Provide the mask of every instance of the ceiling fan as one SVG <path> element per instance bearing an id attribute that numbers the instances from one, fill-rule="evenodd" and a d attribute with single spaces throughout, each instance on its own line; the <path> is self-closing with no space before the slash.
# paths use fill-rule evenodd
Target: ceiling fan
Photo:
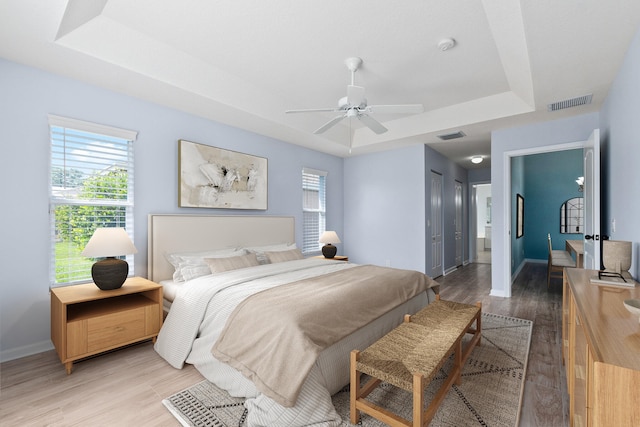
<path id="1" fill-rule="evenodd" d="M 338 101 L 338 107 L 321 108 L 313 109 L 287 110 L 286 113 L 304 113 L 327 112 L 335 112 L 339 114 L 316 130 L 313 134 L 321 134 L 337 124 L 345 118 L 351 118 L 355 117 L 361 121 L 367 127 L 377 134 L 381 134 L 389 130 L 369 114 L 373 113 L 384 114 L 418 114 L 424 111 L 423 105 L 419 104 L 389 105 L 367 105 L 367 101 L 364 95 L 364 87 L 359 86 L 355 86 L 354 81 L 355 72 L 359 69 L 363 61 L 358 57 L 350 57 L 345 60 L 345 64 L 351 72 L 351 84 L 347 86 L 347 95 Z"/>

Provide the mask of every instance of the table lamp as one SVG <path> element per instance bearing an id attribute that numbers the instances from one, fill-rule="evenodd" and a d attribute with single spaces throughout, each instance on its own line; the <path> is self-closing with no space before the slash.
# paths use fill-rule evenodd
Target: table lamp
<path id="1" fill-rule="evenodd" d="M 106 258 L 94 263 L 91 270 L 93 280 L 97 287 L 103 290 L 111 290 L 120 288 L 125 281 L 128 275 L 129 267 L 127 262 L 114 257 L 137 253 L 137 250 L 126 232 L 123 228 L 109 227 L 107 228 L 97 228 L 84 249 L 82 253 L 83 256 L 95 258 Z"/>
<path id="2" fill-rule="evenodd" d="M 326 243 L 322 248 L 322 253 L 325 258 L 334 258 L 337 252 L 337 248 L 332 244 L 337 243 L 341 243 L 340 239 L 335 231 L 325 231 L 321 236 L 319 240 L 320 243 Z"/>

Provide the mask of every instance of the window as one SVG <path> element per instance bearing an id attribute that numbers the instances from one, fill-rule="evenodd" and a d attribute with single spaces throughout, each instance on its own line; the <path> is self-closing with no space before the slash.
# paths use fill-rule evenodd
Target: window
<path id="1" fill-rule="evenodd" d="M 135 132 L 49 115 L 51 151 L 50 176 L 50 210 L 51 234 L 50 281 L 55 285 L 91 280 L 91 265 L 95 261 L 80 255 L 96 227 L 124 227 L 133 241 L 133 142 L 137 136 Z M 131 264 L 134 256 L 130 256 L 125 259 Z"/>
<path id="2" fill-rule="evenodd" d="M 326 172 L 311 169 L 307 168 L 303 168 L 302 175 L 303 201 L 303 245 L 302 252 L 306 254 L 319 253 L 321 249 L 321 245 L 318 241 L 321 234 L 326 230 Z"/>

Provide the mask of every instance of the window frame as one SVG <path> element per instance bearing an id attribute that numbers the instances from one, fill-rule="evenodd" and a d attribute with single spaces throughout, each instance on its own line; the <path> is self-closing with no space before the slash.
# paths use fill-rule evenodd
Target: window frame
<path id="1" fill-rule="evenodd" d="M 303 167 L 302 172 L 302 204 L 303 218 L 302 253 L 307 256 L 321 254 L 321 245 L 318 241 L 323 232 L 326 231 L 326 195 L 327 191 L 326 187 L 328 172 L 307 167 Z M 314 188 L 309 188 L 311 177 L 317 177 L 318 185 L 318 192 L 317 205 L 313 206 L 308 206 L 308 191 L 314 191 Z M 312 224 L 317 226 L 312 230 L 309 228 L 311 224 L 308 218 L 312 214 L 317 214 L 316 222 Z M 315 244 L 310 242 L 315 240 Z"/>
<path id="2" fill-rule="evenodd" d="M 134 235 L 134 158 L 133 145 L 137 137 L 137 132 L 119 128 L 73 119 L 49 114 L 48 118 L 49 130 L 49 171 L 48 175 L 50 230 L 49 282 L 51 287 L 57 287 L 91 281 L 91 272 L 89 268 L 85 276 L 84 271 L 71 270 L 67 273 L 72 276 L 66 280 L 58 281 L 56 269 L 62 261 L 56 255 L 57 232 L 56 225 L 56 208 L 63 206 L 120 207 L 124 209 L 124 227 L 132 240 Z M 54 187 L 53 176 L 54 168 L 60 168 L 65 179 L 68 172 L 81 169 L 85 165 L 92 174 L 88 175 L 83 179 L 91 178 L 99 170 L 107 171 L 111 168 L 117 172 L 119 167 L 124 167 L 127 181 L 126 198 L 118 199 L 110 198 L 102 199 L 98 197 L 90 198 L 80 198 L 75 195 L 68 197 L 66 192 Z M 92 162 L 85 160 L 72 167 L 71 162 L 67 163 L 66 158 L 72 156 L 74 149 L 67 146 L 67 142 L 71 140 L 72 133 L 77 135 L 80 139 L 75 149 L 86 148 L 88 153 L 96 155 L 97 163 L 105 163 L 106 167 L 102 169 L 90 166 Z M 112 150 L 111 142 L 119 145 L 114 151 L 126 159 L 113 160 L 111 164 L 106 161 L 110 156 L 100 149 L 101 144 L 108 145 Z M 96 134 L 96 140 L 101 140 L 98 145 L 89 146 L 91 139 L 88 134 Z M 127 255 L 125 259 L 133 268 L 135 258 L 131 255 Z M 62 258 L 66 262 L 80 257 L 76 255 Z M 62 161 L 54 156 L 61 156 L 66 160 Z M 134 268 L 128 270 L 133 273 Z M 61 143 L 62 147 L 55 146 Z M 117 193 L 108 193 L 113 196 Z"/>

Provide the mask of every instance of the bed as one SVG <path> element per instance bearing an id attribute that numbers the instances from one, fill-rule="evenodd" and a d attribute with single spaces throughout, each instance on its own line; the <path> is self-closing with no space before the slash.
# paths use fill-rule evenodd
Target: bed
<path id="1" fill-rule="evenodd" d="M 247 425 L 290 426 L 314 425 L 337 426 L 341 421 L 331 402 L 331 396 L 349 383 L 349 352 L 354 349 L 364 349 L 401 322 L 405 313 L 414 313 L 435 299 L 435 283 L 421 273 L 314 258 L 303 259 L 295 245 L 294 217 L 246 216 L 149 215 L 148 278 L 163 284 L 170 300 L 166 301 L 167 317 L 155 345 L 156 351 L 172 366 L 179 369 L 186 363 L 192 364 L 209 380 L 232 395 L 246 398 Z M 176 264 L 175 254 L 204 256 L 211 273 L 191 277 L 190 263 L 183 278 L 175 275 L 182 271 Z M 377 295 L 385 295 L 382 303 L 371 299 Z M 303 320 L 293 321 L 294 314 Z"/>

